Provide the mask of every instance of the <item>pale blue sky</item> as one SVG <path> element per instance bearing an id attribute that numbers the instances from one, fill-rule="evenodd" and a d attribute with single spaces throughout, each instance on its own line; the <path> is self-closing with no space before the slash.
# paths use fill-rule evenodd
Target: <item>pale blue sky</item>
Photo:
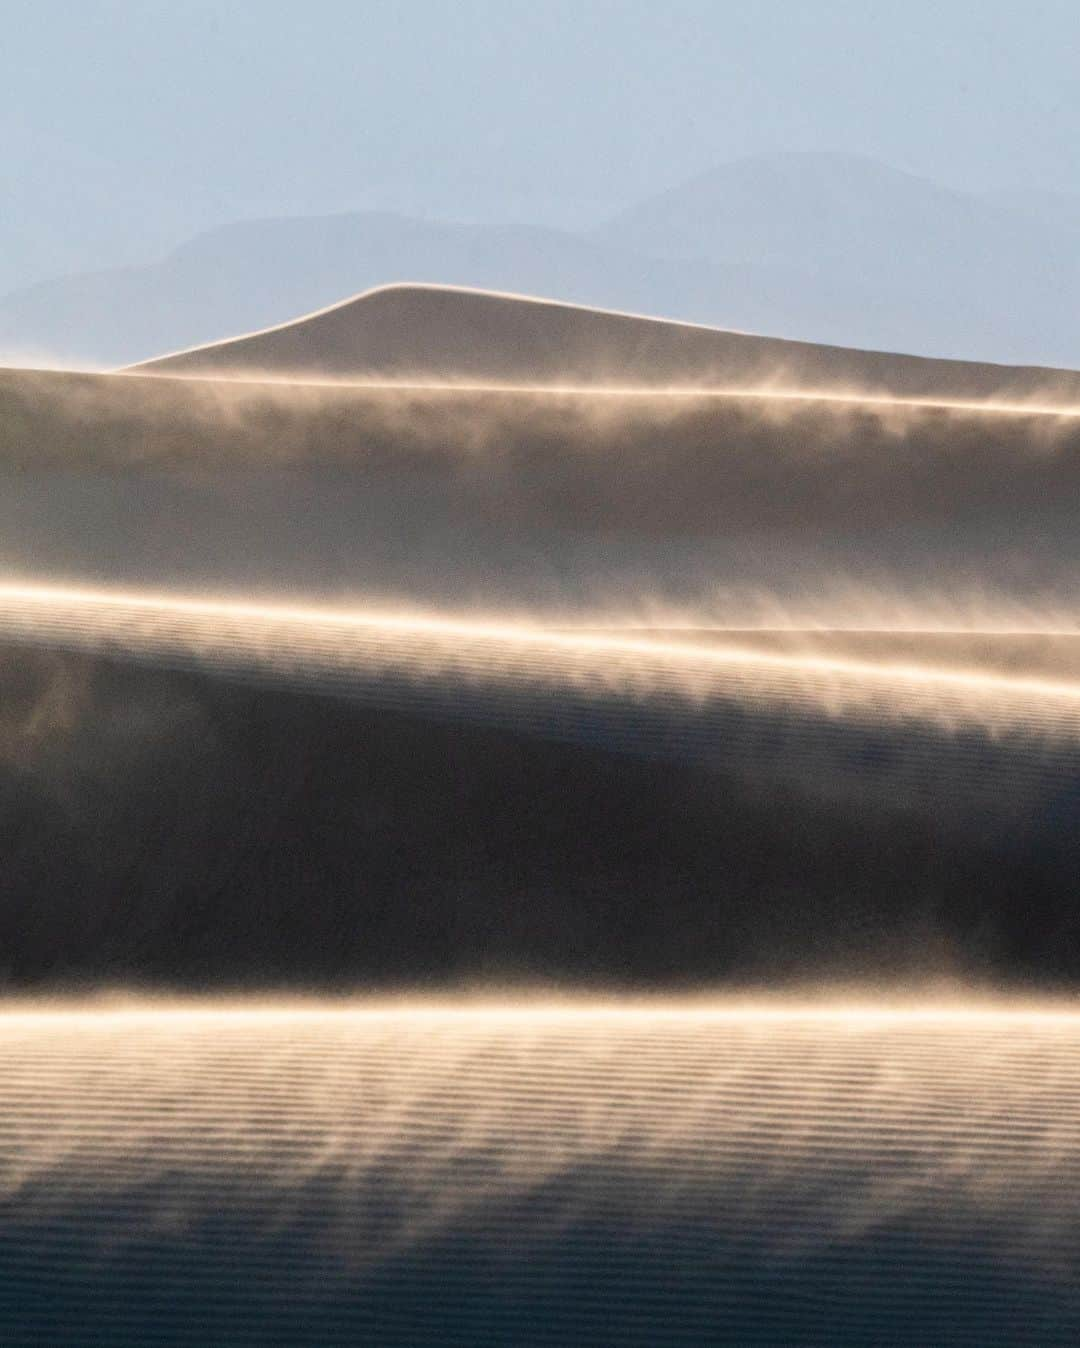
<path id="1" fill-rule="evenodd" d="M 0 233 L 0 289 L 75 266 L 138 261 L 206 225 L 253 216 L 389 207 L 447 218 L 580 224 L 731 157 L 777 149 L 839 149 L 863 153 L 958 187 L 1080 190 L 1080 4 L 1075 0 L 738 0 L 397 0 L 0 0 L 0 124 L 5 166 Z"/>

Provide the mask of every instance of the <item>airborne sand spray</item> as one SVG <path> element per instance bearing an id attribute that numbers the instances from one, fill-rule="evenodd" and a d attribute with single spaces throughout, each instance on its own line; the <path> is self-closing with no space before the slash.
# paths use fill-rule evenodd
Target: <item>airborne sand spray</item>
<path id="1" fill-rule="evenodd" d="M 543 613 L 546 621 L 578 621 L 598 610 L 642 623 L 650 606 L 698 625 L 1016 626 L 1070 625 L 1080 567 L 1075 512 L 1080 424 L 1072 411 L 996 411 L 896 401 L 650 391 L 612 393 L 333 386 L 8 372 L 0 421 L 0 570 L 13 578 L 142 587 L 296 595 L 459 610 Z"/>
<path id="2" fill-rule="evenodd" d="M 248 663 L 268 680 L 341 675 L 342 683 L 396 670 L 416 683 L 448 676 L 474 682 L 532 682 L 636 697 L 678 697 L 698 706 L 726 684 L 747 701 L 804 701 L 826 715 L 866 715 L 875 720 L 926 721 L 947 727 L 966 724 L 1040 726 L 1080 744 L 1080 633 L 1004 630 L 900 630 L 701 629 L 660 624 L 657 632 L 617 625 L 600 613 L 587 614 L 579 631 L 531 622 L 379 611 L 108 590 L 75 590 L 44 586 L 0 585 L 0 636 L 10 642 L 111 654 L 184 668 L 193 664 Z M 1039 660 L 1051 663 L 1056 654 L 1061 674 L 1053 678 L 1038 673 Z M 996 655 L 1000 664 L 1028 664 L 1017 673 L 994 668 Z M 991 668 L 977 668 L 981 654 Z"/>

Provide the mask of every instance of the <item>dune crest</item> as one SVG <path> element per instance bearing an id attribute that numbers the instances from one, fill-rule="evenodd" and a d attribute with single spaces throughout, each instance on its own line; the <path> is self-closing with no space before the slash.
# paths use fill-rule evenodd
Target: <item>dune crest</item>
<path id="1" fill-rule="evenodd" d="M 235 377 L 412 378 L 503 383 L 720 387 L 772 386 L 788 390 L 858 392 L 914 398 L 987 399 L 1080 403 L 1080 375 L 1067 371 L 963 362 L 833 347 L 577 306 L 549 300 L 447 286 L 399 284 L 380 287 L 282 325 L 143 362 L 130 368 L 141 373 Z"/>

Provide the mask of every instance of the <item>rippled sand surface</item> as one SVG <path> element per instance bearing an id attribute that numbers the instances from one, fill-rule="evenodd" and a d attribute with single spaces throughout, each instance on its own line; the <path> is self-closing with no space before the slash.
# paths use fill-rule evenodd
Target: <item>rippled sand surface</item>
<path id="1" fill-rule="evenodd" d="M 1072 1344 L 1080 1330 L 1075 1189 L 1080 1170 L 1080 1014 L 1068 1004 L 912 1003 L 865 1003 L 482 1001 L 9 1007 L 0 1018 L 0 1065 L 6 1102 L 0 1127 L 0 1338 L 6 1343 L 389 1343 Z"/>

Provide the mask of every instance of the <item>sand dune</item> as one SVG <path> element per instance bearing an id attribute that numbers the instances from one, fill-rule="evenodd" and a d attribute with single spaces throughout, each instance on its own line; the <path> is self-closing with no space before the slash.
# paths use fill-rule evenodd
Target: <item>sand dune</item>
<path id="1" fill-rule="evenodd" d="M 1009 669 L 1012 649 L 1029 650 L 1030 637 L 967 635 L 976 650 L 1001 650 L 1000 668 L 961 668 L 939 659 L 940 634 L 866 657 L 844 648 L 849 634 L 808 634 L 812 649 L 770 648 L 799 634 L 643 636 L 141 596 L 19 588 L 0 592 L 3 659 L 3 822 L 13 891 L 1 932 L 8 984 L 52 987 L 133 981 L 140 986 L 403 986 L 460 980 L 599 981 L 625 986 L 712 985 L 716 980 L 960 976 L 1070 987 L 1080 978 L 1080 933 L 1071 902 L 1076 861 L 1076 766 L 1080 758 L 1080 681 L 1065 657 L 1017 674 Z"/>
<path id="2" fill-rule="evenodd" d="M 1068 626 L 1078 579 L 1079 418 L 1074 407 L 941 406 L 879 400 L 737 395 L 464 390 L 443 388 L 351 387 L 9 372 L 0 375 L 0 561 L 7 576 L 264 593 L 341 595 L 405 604 L 579 614 L 599 610 L 661 624 L 682 604 L 688 621 L 742 625 L 885 625 Z"/>
<path id="3" fill-rule="evenodd" d="M 6 1343 L 425 1344 L 1019 1344 L 1072 1345 L 1080 1328 L 1074 1188 L 1080 1153 L 1076 1114 L 1080 1024 L 1072 1007 L 828 1005 L 493 1003 L 7 1009 L 0 1021 L 0 1062 L 6 1101 L 0 1150 L 0 1333 Z"/>
<path id="4" fill-rule="evenodd" d="M 915 397 L 985 398 L 1038 396 L 1053 401 L 1080 401 L 1080 377 L 1073 372 L 948 361 L 862 351 L 750 335 L 484 291 L 425 285 L 398 285 L 379 288 L 294 321 L 250 335 L 141 363 L 134 368 L 148 373 L 249 376 L 264 374 L 351 378 L 423 378 L 519 383 L 597 383 L 739 387 L 773 384 L 806 390 L 841 389 Z"/>
<path id="5" fill-rule="evenodd" d="M 11 821 L 24 900 L 8 930 L 8 979 L 23 986 L 118 978 L 169 986 L 404 984 L 472 978 L 601 979 L 623 985 L 953 973 L 1059 986 L 1080 977 L 1080 938 L 1071 914 L 1080 697 L 1077 484 L 1080 406 L 1033 374 L 866 355 L 878 384 L 827 387 L 846 354 L 808 348 L 816 390 L 792 382 L 754 390 L 729 387 L 658 387 L 666 358 L 694 374 L 693 355 L 742 338 L 452 289 L 391 288 L 251 341 L 196 354 L 220 375 L 237 351 L 278 373 L 242 379 L 6 372 L 0 431 L 6 585 L 0 588 L 0 637 L 8 649 Z M 455 384 L 334 381 L 330 348 L 356 379 L 356 352 L 405 353 L 415 337 L 454 361 Z M 543 387 L 570 362 L 593 378 L 587 347 L 603 342 L 614 369 L 652 370 L 653 387 Z M 519 358 L 533 374 L 527 389 L 469 384 L 479 371 L 506 376 Z M 322 373 L 298 383 L 280 377 L 301 348 Z"/>

